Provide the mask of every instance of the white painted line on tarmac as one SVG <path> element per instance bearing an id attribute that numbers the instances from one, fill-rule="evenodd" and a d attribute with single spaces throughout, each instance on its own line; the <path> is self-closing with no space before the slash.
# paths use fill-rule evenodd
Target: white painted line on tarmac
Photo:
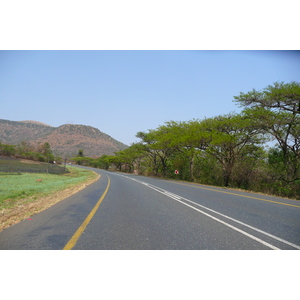
<path id="1" fill-rule="evenodd" d="M 148 187 L 151 188 L 183 204 L 205 215 L 232 229 L 239 232 L 252 239 L 274 250 L 282 250 L 270 244 L 248 233 L 236 227 L 217 218 L 201 210 L 196 208 L 193 206 L 186 203 L 179 199 L 165 193 L 151 186 Z"/>
<path id="2" fill-rule="evenodd" d="M 203 208 L 221 216 L 242 225 L 251 229 L 257 232 L 261 233 L 278 241 L 293 247 L 300 250 L 300 246 L 280 238 L 264 231 L 257 228 L 235 219 L 216 211 L 187 199 L 155 186 L 150 184 L 146 184 L 150 188 L 156 190 L 156 191 L 165 195 L 185 205 L 192 208 L 205 215 L 241 233 L 267 246 L 272 249 L 280 250 L 280 249 L 254 236 L 248 233 L 217 218 L 190 205 L 182 201 L 187 201 L 195 205 Z M 126 179 L 131 179 L 141 184 L 145 185 L 145 182 L 128 177 L 123 175 L 118 175 L 128 178 Z"/>

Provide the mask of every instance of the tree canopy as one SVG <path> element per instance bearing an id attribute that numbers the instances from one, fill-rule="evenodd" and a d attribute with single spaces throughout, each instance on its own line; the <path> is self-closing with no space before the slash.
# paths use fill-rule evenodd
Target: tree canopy
<path id="1" fill-rule="evenodd" d="M 243 108 L 242 113 L 231 113 L 203 119 L 195 119 L 188 121 L 168 121 L 154 129 L 150 129 L 146 132 L 137 132 L 136 136 L 141 140 L 122 151 L 116 152 L 114 156 L 103 156 L 96 160 L 86 162 L 108 169 L 112 168 L 125 172 L 136 172 L 140 174 L 192 181 L 207 184 L 242 188 L 284 196 L 300 198 L 300 84 L 296 82 L 286 83 L 280 81 L 268 86 L 261 91 L 253 90 L 234 97 L 234 101 Z M 276 142 L 270 147 L 267 142 Z"/>

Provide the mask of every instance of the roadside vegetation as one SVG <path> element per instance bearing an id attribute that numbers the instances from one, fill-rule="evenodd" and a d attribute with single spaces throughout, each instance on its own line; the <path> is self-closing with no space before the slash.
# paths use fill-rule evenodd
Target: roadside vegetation
<path id="1" fill-rule="evenodd" d="M 140 139 L 139 143 L 132 144 L 129 148 L 118 152 L 113 156 L 104 155 L 96 159 L 83 156 L 83 152 L 72 160 L 78 164 L 107 169 L 115 169 L 119 171 L 189 181 L 204 184 L 236 188 L 296 199 L 300 199 L 300 83 L 294 82 L 289 83 L 277 82 L 260 91 L 254 90 L 234 97 L 234 101 L 243 109 L 241 113 L 231 113 L 201 120 L 181 121 L 169 121 L 155 129 L 144 132 L 138 132 L 136 136 Z"/>
<path id="2" fill-rule="evenodd" d="M 100 176 L 91 171 L 74 167 L 68 167 L 68 173 L 62 174 L 62 175 L 42 173 L 8 173 L 0 172 L 0 231 L 4 228 L 43 210 L 71 195 L 77 192 L 96 180 Z"/>
<path id="3" fill-rule="evenodd" d="M 54 155 L 48 142 L 34 146 L 29 143 L 23 140 L 20 144 L 16 145 L 4 144 L 0 142 L 0 156 L 10 157 L 35 161 L 51 163 L 62 163 L 62 158 Z"/>

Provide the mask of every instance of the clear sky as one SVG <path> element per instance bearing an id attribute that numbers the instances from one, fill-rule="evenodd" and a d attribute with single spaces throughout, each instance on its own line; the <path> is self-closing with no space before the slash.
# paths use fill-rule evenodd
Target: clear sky
<path id="1" fill-rule="evenodd" d="M 67 123 L 87 125 L 95 127 L 116 139 L 128 145 L 139 140 L 135 136 L 137 132 L 156 128 L 169 120 L 182 121 L 211 117 L 235 111 L 239 113 L 240 109 L 232 100 L 241 92 L 247 92 L 253 89 L 261 89 L 277 81 L 300 81 L 300 52 L 294 51 L 166 51 L 101 51 L 0 51 L 0 95 L 1 111 L 0 118 L 14 121 L 29 120 L 39 121 L 57 127 Z"/>

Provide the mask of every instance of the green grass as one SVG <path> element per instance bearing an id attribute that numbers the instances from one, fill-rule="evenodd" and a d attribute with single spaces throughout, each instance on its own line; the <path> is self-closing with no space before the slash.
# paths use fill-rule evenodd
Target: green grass
<path id="1" fill-rule="evenodd" d="M 42 196 L 46 196 L 54 192 L 59 191 L 96 177 L 95 173 L 88 170 L 74 167 L 67 167 L 71 172 L 63 175 L 27 173 L 18 175 L 0 174 L 0 209 L 9 208 L 13 207 L 15 203 L 21 199 L 27 198 L 29 200 L 25 202 L 33 201 Z M 42 178 L 42 181 L 35 181 Z"/>

